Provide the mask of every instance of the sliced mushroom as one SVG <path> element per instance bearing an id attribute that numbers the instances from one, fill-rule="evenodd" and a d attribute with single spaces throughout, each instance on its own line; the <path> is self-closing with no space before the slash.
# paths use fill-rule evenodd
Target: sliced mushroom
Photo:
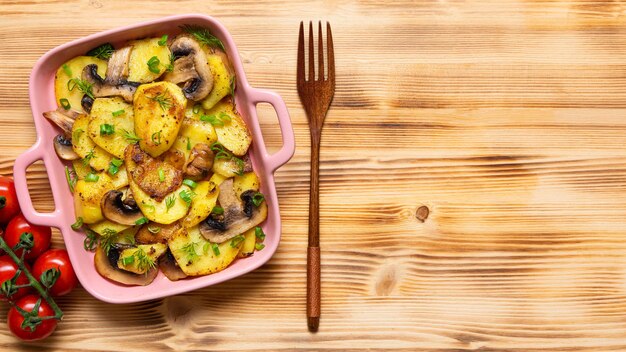
<path id="1" fill-rule="evenodd" d="M 99 76 L 97 72 L 98 66 L 94 64 L 91 64 L 84 67 L 82 74 L 82 79 L 86 81 L 92 85 L 92 92 L 94 97 L 98 97 L 121 96 L 127 103 L 132 103 L 134 93 L 139 85 L 139 83 L 126 81 L 127 80 L 121 80 L 114 84 L 107 82 L 106 80 Z"/>
<path id="2" fill-rule="evenodd" d="M 124 197 L 125 193 L 118 190 L 111 190 L 106 193 L 101 202 L 101 208 L 103 216 L 107 219 L 113 222 L 124 225 L 135 225 L 136 221 L 142 218 L 143 214 L 128 191 L 126 197 Z"/>
<path id="3" fill-rule="evenodd" d="M 72 128 L 75 120 L 80 114 L 79 112 L 72 110 L 65 110 L 61 108 L 54 111 L 43 112 L 43 116 L 57 125 L 63 132 L 67 138 L 71 138 Z"/>
<path id="4" fill-rule="evenodd" d="M 114 51 L 110 58 L 108 62 L 107 71 L 106 75 L 105 82 L 112 85 L 118 85 L 125 82 L 129 74 L 129 63 L 132 47 L 128 46 Z"/>
<path id="5" fill-rule="evenodd" d="M 159 260 L 159 267 L 166 277 L 171 281 L 175 281 L 186 278 L 187 276 L 182 270 L 179 266 L 172 253 L 169 248 L 168 248 L 165 254 Z"/>
<path id="6" fill-rule="evenodd" d="M 214 243 L 221 243 L 234 237 L 261 223 L 267 217 L 267 206 L 265 202 L 261 203 L 258 207 L 252 207 L 251 216 L 247 216 L 244 212 L 244 204 L 237 197 L 233 187 L 233 179 L 228 179 L 220 184 L 220 192 L 218 198 L 220 205 L 224 210 L 222 215 L 211 214 L 208 218 L 199 225 L 199 230 L 204 238 Z"/>
<path id="7" fill-rule="evenodd" d="M 150 269 L 146 274 L 137 274 L 120 269 L 117 265 L 121 251 L 124 247 L 118 244 L 114 244 L 110 249 L 108 255 L 99 244 L 96 250 L 94 260 L 95 267 L 98 273 L 104 277 L 113 281 L 127 285 L 137 285 L 144 286 L 150 284 L 156 277 L 158 273 L 158 268 Z"/>
<path id="8" fill-rule="evenodd" d="M 81 100 L 81 106 L 85 112 L 90 113 L 94 102 L 94 99 L 89 96 L 90 95 L 84 94 Z"/>
<path id="9" fill-rule="evenodd" d="M 214 158 L 214 154 L 209 145 L 202 143 L 197 143 L 193 148 L 190 154 L 189 161 L 185 169 L 185 173 L 189 176 L 194 179 L 202 179 L 206 177 L 211 169 L 213 165 Z"/>
<path id="10" fill-rule="evenodd" d="M 75 160 L 80 159 L 80 156 L 74 152 L 72 145 L 72 139 L 68 138 L 61 134 L 55 137 L 53 142 L 55 151 L 59 158 L 66 160 Z"/>
<path id="11" fill-rule="evenodd" d="M 180 85 L 182 84 L 182 88 L 186 98 L 196 101 L 202 100 L 209 94 L 213 87 L 213 76 L 207 62 L 207 58 L 199 43 L 194 39 L 187 35 L 180 35 L 174 40 L 170 46 L 170 50 L 176 59 L 173 64 L 173 69 L 164 78 L 164 80 Z"/>

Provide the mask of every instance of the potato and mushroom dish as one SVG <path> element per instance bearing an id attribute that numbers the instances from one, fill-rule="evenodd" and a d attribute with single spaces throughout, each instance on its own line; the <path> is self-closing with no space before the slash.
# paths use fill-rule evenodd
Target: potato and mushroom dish
<path id="1" fill-rule="evenodd" d="M 73 195 L 77 222 L 71 228 L 85 231 L 85 249 L 95 251 L 94 261 L 97 271 L 106 278 L 127 285 L 146 285 L 152 282 L 160 269 L 171 280 L 214 273 L 224 269 L 239 257 L 246 257 L 263 248 L 264 233 L 260 226 L 267 216 L 267 206 L 260 190 L 260 182 L 248 157 L 251 135 L 234 104 L 235 76 L 222 43 L 205 28 L 183 25 L 181 34 L 136 40 L 115 48 L 107 43 L 66 62 L 55 73 L 55 93 L 59 109 L 44 113 L 45 117 L 56 124 L 62 131 L 52 142 L 59 158 L 68 162 L 66 176 Z"/>

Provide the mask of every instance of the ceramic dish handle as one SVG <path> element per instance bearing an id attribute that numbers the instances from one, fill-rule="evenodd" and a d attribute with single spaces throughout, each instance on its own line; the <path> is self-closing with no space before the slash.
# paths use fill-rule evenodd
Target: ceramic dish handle
<path id="1" fill-rule="evenodd" d="M 27 168 L 36 161 L 43 160 L 45 165 L 46 162 L 43 149 L 39 147 L 40 143 L 36 144 L 16 159 L 13 171 L 14 177 L 14 181 L 19 202 L 22 212 L 27 220 L 33 224 L 45 226 L 60 227 L 60 223 L 62 218 L 59 208 L 55 206 L 55 211 L 48 213 L 42 213 L 35 210 L 31 199 L 27 184 L 26 173 Z"/>
<path id="2" fill-rule="evenodd" d="M 268 103 L 272 105 L 276 112 L 281 131 L 282 137 L 283 145 L 279 151 L 270 155 L 264 150 L 264 157 L 271 172 L 275 171 L 280 167 L 288 162 L 295 152 L 295 137 L 288 110 L 285 103 L 279 95 L 273 92 L 260 89 L 252 88 L 249 92 L 250 100 L 249 104 L 252 111 L 255 111 L 257 103 Z M 257 119 L 257 125 L 259 124 Z"/>

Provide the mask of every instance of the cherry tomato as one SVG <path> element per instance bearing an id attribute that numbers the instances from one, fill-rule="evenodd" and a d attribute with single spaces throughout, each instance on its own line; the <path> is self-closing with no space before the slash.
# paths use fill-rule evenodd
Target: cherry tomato
<path id="1" fill-rule="evenodd" d="M 49 248 L 51 240 L 51 229 L 48 227 L 39 226 L 28 223 L 23 214 L 19 214 L 10 221 L 6 228 L 4 239 L 9 247 L 14 248 L 19 241 L 22 234 L 27 232 L 33 235 L 34 247 L 25 256 L 26 259 L 31 260 L 36 258 Z M 19 257 L 21 256 L 22 248 L 14 252 Z"/>
<path id="2" fill-rule="evenodd" d="M 49 249 L 36 259 L 34 264 L 32 273 L 35 278 L 40 279 L 41 275 L 48 269 L 55 268 L 60 271 L 60 276 L 48 292 L 54 296 L 62 296 L 71 292 L 77 285 L 78 281 L 70 261 L 67 251 L 63 249 Z"/>
<path id="3" fill-rule="evenodd" d="M 18 269 L 17 265 L 8 255 L 0 256 L 0 285 L 6 281 L 12 279 Z M 25 295 L 31 291 L 29 287 L 20 288 L 19 290 L 9 298 L 11 301 L 15 301 Z M 28 284 L 29 282 L 25 274 L 21 273 L 16 280 L 15 284 L 18 285 Z M 8 299 L 2 294 L 0 294 L 0 300 L 5 301 Z M 30 270 L 30 267 L 26 264 L 27 269 Z"/>
<path id="4" fill-rule="evenodd" d="M 30 330 L 30 328 L 22 329 L 21 325 L 24 320 L 24 318 L 15 307 L 11 307 L 8 313 L 7 322 L 10 330 L 14 335 L 23 340 L 38 340 L 46 338 L 53 333 L 57 325 L 57 319 L 48 319 L 41 321 L 41 323 L 35 327 L 34 331 Z M 32 311 L 34 308 L 36 303 L 40 297 L 37 295 L 27 295 L 16 302 L 15 305 L 28 312 Z M 52 316 L 54 315 L 54 311 L 45 300 L 42 300 L 37 313 L 38 317 Z"/>
<path id="5" fill-rule="evenodd" d="M 13 181 L 10 177 L 0 176 L 0 225 L 6 225 L 13 217 L 17 215 L 20 211 L 18 200 L 16 193 L 15 188 Z"/>

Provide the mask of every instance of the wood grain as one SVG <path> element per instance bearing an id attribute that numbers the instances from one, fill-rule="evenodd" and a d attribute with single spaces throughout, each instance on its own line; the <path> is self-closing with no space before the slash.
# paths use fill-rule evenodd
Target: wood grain
<path id="1" fill-rule="evenodd" d="M 210 288 L 143 304 L 116 306 L 99 302 L 80 289 L 59 300 L 67 316 L 51 339 L 27 345 L 15 341 L 5 328 L 0 329 L 0 350 L 118 351 L 167 350 L 277 350 L 520 351 L 626 351 L 626 86 L 626 3 L 619 1 L 463 1 L 443 0 L 393 1 L 184 1 L 173 7 L 169 1 L 80 1 L 8 0 L 0 4 L 0 174 L 10 174 L 13 160 L 36 140 L 28 103 L 28 76 L 34 61 L 54 46 L 98 31 L 175 13 L 199 12 L 217 16 L 235 37 L 250 84 L 280 92 L 290 109 L 297 139 L 297 154 L 276 176 L 283 220 L 283 236 L 278 252 L 268 264 L 248 275 Z M 337 71 L 335 100 L 326 120 L 320 156 L 320 223 L 324 317 L 318 334 L 309 334 L 306 325 L 306 263 L 310 146 L 308 124 L 296 92 L 296 46 L 299 21 L 322 19 L 332 23 Z M 28 178 L 37 208 L 46 212 L 53 208 L 43 165 L 33 165 Z M 274 151 L 282 142 L 274 114 L 263 108 L 261 118 L 265 140 Z M 0 309 L 0 325 L 4 324 L 5 306 Z M 54 245 L 63 245 L 55 231 Z"/>

